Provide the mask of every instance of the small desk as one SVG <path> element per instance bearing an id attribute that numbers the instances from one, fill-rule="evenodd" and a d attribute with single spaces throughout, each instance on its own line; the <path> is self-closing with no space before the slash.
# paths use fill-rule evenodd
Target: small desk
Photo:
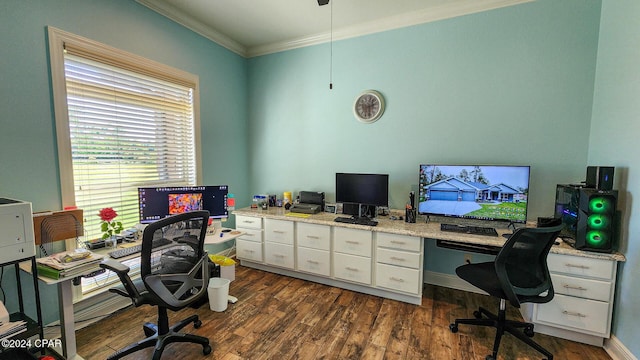
<path id="1" fill-rule="evenodd" d="M 54 279 L 38 275 L 38 279 L 48 285 L 56 285 L 58 289 L 58 293 L 61 333 L 61 338 L 63 343 L 62 354 L 67 360 L 82 360 L 83 358 L 77 354 L 75 327 L 75 321 L 73 303 L 73 281 L 74 277 Z M 218 229 L 216 232 L 207 235 L 205 239 L 205 245 L 221 243 L 232 240 L 241 235 L 241 233 L 222 232 Z M 20 269 L 30 274 L 32 273 L 32 267 L 30 262 L 26 261 L 19 264 Z M 108 258 L 108 253 L 114 249 L 101 248 L 94 252 L 104 255 Z M 132 259 L 139 256 L 139 253 L 115 260 L 122 261 Z M 95 269 L 87 269 L 87 274 L 100 269 L 97 263 Z"/>

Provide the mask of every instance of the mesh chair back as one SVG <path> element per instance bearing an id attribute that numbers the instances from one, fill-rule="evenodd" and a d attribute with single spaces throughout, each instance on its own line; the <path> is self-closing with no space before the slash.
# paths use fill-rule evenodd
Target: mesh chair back
<path id="1" fill-rule="evenodd" d="M 171 309 L 176 310 L 196 300 L 206 292 L 207 284 L 209 278 L 208 257 L 204 249 L 204 240 L 207 228 L 209 215 L 209 211 L 196 211 L 171 216 L 148 225 L 143 232 L 141 255 L 141 276 L 151 296 L 155 298 L 154 302 Z"/>
<path id="2" fill-rule="evenodd" d="M 521 302 L 532 302 L 541 303 L 550 301 L 554 294 L 553 288 L 547 264 L 547 256 L 563 225 L 544 228 L 520 228 L 508 239 L 495 259 L 496 272 L 503 289 L 513 306 L 519 307 Z"/>

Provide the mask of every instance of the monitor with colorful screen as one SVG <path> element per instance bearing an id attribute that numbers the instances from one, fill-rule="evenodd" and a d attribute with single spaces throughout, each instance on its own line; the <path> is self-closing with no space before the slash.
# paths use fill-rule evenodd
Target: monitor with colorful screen
<path id="1" fill-rule="evenodd" d="M 140 223 L 147 223 L 153 222 L 171 215 L 198 210 L 208 210 L 211 218 L 216 219 L 228 218 L 228 213 L 227 204 L 228 186 L 224 185 L 218 186 L 197 186 L 175 187 L 150 187 L 138 188 Z"/>

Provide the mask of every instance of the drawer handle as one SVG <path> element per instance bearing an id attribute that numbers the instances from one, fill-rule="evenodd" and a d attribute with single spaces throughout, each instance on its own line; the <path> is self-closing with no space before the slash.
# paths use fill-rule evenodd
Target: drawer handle
<path id="1" fill-rule="evenodd" d="M 244 249 L 244 252 L 247 253 L 254 253 L 254 250 Z"/>
<path id="2" fill-rule="evenodd" d="M 284 234 L 285 232 L 286 231 L 274 230 L 272 231 L 275 233 L 280 234 Z"/>
<path id="3" fill-rule="evenodd" d="M 317 261 L 311 260 L 307 260 L 307 262 L 312 264 L 316 264 L 316 265 L 320 263 Z"/>
<path id="4" fill-rule="evenodd" d="M 406 261 L 406 259 L 393 256 L 389 259 L 393 260 L 398 261 Z"/>
<path id="5" fill-rule="evenodd" d="M 283 258 L 286 256 L 282 254 L 273 254 L 274 257 Z"/>
<path id="6" fill-rule="evenodd" d="M 579 265 L 567 263 L 568 264 L 564 264 L 568 267 L 571 267 L 583 269 L 588 269 L 591 267 L 583 265 Z"/>
<path id="7" fill-rule="evenodd" d="M 589 289 L 579 286 L 573 286 L 568 284 L 564 284 L 563 287 L 566 289 L 570 289 L 584 291 Z"/>
<path id="8" fill-rule="evenodd" d="M 404 245 L 407 243 L 403 241 L 391 240 L 390 242 L 394 244 Z"/>
<path id="9" fill-rule="evenodd" d="M 244 220 L 243 223 L 252 224 L 255 222 L 253 221 Z"/>
<path id="10" fill-rule="evenodd" d="M 314 239 L 319 239 L 319 237 L 317 236 L 307 235 L 307 238 Z"/>
<path id="11" fill-rule="evenodd" d="M 254 234 L 250 233 L 246 233 L 243 235 L 254 237 L 252 236 L 256 236 Z"/>
<path id="12" fill-rule="evenodd" d="M 404 279 L 393 277 L 391 277 L 390 280 L 402 283 L 404 282 Z"/>
<path id="13" fill-rule="evenodd" d="M 354 244 L 361 244 L 359 243 L 361 242 L 348 240 L 344 242 L 347 242 L 345 243 Z"/>
<path id="14" fill-rule="evenodd" d="M 356 272 L 360 271 L 356 268 L 350 267 L 346 267 L 345 269 L 351 271 Z"/>
<path id="15" fill-rule="evenodd" d="M 563 314 L 571 316 L 582 317 L 582 318 L 586 318 L 587 316 L 581 313 L 577 312 L 575 312 L 565 311 L 567 310 L 563 311 Z"/>

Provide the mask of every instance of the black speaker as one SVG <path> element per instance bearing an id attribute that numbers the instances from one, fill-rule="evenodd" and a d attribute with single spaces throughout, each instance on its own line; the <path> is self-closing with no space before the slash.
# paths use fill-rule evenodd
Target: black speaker
<path id="1" fill-rule="evenodd" d="M 616 211 L 618 192 L 614 190 L 602 190 L 583 188 L 580 191 L 578 222 L 576 227 L 575 248 L 600 252 L 612 252 L 617 250 L 616 217 Z"/>
<path id="2" fill-rule="evenodd" d="M 614 167 L 596 166 L 588 166 L 586 174 L 586 187 L 591 188 L 595 188 L 601 190 L 613 190 Z"/>

